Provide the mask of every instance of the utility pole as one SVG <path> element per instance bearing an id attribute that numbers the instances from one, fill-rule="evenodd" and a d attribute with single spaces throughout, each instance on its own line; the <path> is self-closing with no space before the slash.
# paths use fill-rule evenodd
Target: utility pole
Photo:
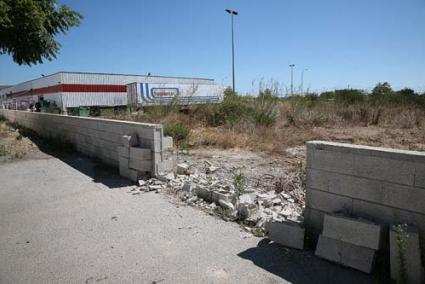
<path id="1" fill-rule="evenodd" d="M 301 95 L 305 94 L 304 93 L 303 91 L 304 77 L 304 71 L 308 71 L 308 69 L 306 68 L 302 70 L 301 75 Z"/>
<path id="2" fill-rule="evenodd" d="M 232 89 L 234 94 L 235 92 L 235 72 L 234 55 L 234 16 L 239 14 L 237 13 L 239 12 L 232 10 L 228 9 L 224 10 L 231 15 L 231 28 L 232 46 Z"/>
<path id="3" fill-rule="evenodd" d="M 291 69 L 291 96 L 293 96 L 293 69 L 295 66 L 295 64 L 290 64 L 289 66 Z"/>

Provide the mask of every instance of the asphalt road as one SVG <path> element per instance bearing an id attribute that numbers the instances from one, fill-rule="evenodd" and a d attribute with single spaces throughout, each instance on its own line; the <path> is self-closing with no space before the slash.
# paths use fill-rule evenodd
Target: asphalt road
<path id="1" fill-rule="evenodd" d="M 0 283 L 161 283 L 321 283 L 368 283 L 371 279 L 365 274 L 337 266 L 317 258 L 312 253 L 288 249 L 242 232 L 238 224 L 225 222 L 191 207 L 175 205 L 166 194 L 144 193 L 134 195 L 126 181 L 97 167 L 86 159 L 77 157 L 57 158 L 48 157 L 44 159 L 36 159 L 10 163 L 0 165 Z"/>

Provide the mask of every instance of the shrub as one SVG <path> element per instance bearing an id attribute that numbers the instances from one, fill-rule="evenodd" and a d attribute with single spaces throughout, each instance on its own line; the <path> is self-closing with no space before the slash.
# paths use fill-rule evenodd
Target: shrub
<path id="1" fill-rule="evenodd" d="M 187 141 L 190 133 L 190 129 L 185 125 L 181 123 L 174 123 L 172 124 L 166 124 L 164 127 L 164 134 L 168 136 L 171 136 L 176 144 L 176 145 L 180 146 L 184 145 Z"/>
<path id="2" fill-rule="evenodd" d="M 355 104 L 364 102 L 366 98 L 366 96 L 361 90 L 353 89 L 343 89 L 341 90 L 337 90 L 333 93 L 335 93 L 335 101 L 340 104 L 347 105 Z"/>
<path id="3" fill-rule="evenodd" d="M 265 126 L 269 127 L 275 123 L 277 115 L 276 106 L 277 102 L 277 98 L 272 96 L 260 96 L 254 101 L 253 102 L 253 111 L 252 115 L 254 119 L 254 120 L 258 125 Z"/>

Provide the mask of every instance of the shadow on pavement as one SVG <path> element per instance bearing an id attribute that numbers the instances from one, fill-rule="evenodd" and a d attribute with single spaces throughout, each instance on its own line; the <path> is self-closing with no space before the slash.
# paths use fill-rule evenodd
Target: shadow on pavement
<path id="1" fill-rule="evenodd" d="M 244 259 L 250 260 L 256 265 L 292 283 L 363 283 L 376 283 L 372 276 L 347 268 L 342 267 L 323 260 L 314 256 L 311 252 L 290 249 L 264 238 L 258 243 L 256 247 L 248 249 L 238 254 L 238 256 Z"/>
<path id="2" fill-rule="evenodd" d="M 134 184 L 130 181 L 123 178 L 119 175 L 118 169 L 104 164 L 96 160 L 86 156 L 76 151 L 71 143 L 61 139 L 53 138 L 40 137 L 37 133 L 30 129 L 22 127 L 16 124 L 9 124 L 9 125 L 19 130 L 20 134 L 28 138 L 36 145 L 41 152 L 54 157 L 62 161 L 77 170 L 89 177 L 91 177 L 95 183 L 100 183 L 110 188 L 120 188 L 132 185 Z"/>
<path id="3" fill-rule="evenodd" d="M 100 183 L 112 189 L 125 187 L 133 185 L 131 181 L 121 177 L 119 174 L 118 170 L 110 166 L 105 165 L 97 161 L 84 156 L 79 153 L 75 153 L 72 155 L 64 156 L 60 157 L 56 157 L 70 166 L 79 171 L 87 176 L 91 177 L 95 183 Z"/>

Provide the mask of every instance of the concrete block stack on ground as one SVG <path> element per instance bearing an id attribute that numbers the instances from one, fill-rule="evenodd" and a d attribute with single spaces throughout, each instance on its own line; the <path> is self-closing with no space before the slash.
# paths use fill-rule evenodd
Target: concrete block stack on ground
<path id="1" fill-rule="evenodd" d="M 122 146 L 118 146 L 117 150 L 119 157 L 119 165 L 120 175 L 129 179 L 137 183 L 139 179 L 143 177 L 148 177 L 153 170 L 152 153 L 151 149 L 147 148 L 142 148 L 138 147 L 138 139 L 136 134 L 122 135 Z"/>
<path id="2" fill-rule="evenodd" d="M 350 218 L 339 215 L 325 215 L 324 219 L 323 232 L 320 236 L 316 249 L 316 255 L 325 259 L 350 267 L 354 268 L 367 273 L 371 273 L 374 267 L 375 255 L 377 251 L 381 248 L 382 240 L 382 234 L 383 230 L 382 226 L 366 220 Z"/>
<path id="3" fill-rule="evenodd" d="M 77 151 L 89 156 L 98 158 L 104 163 L 123 169 L 120 165 L 124 165 L 129 156 L 143 159 L 129 159 L 129 165 L 140 171 L 148 171 L 152 177 L 171 171 L 173 167 L 172 144 L 172 137 L 164 137 L 162 125 L 145 123 L 104 119 L 68 116 L 44 113 L 38 113 L 0 109 L 0 115 L 4 116 L 9 121 L 30 129 L 44 137 L 54 138 L 66 140 L 74 145 Z M 124 175 L 134 180 L 135 173 L 127 170 Z M 132 147 L 137 145 L 137 147 L 127 154 L 126 149 L 120 149 L 120 147 Z M 145 150 L 139 150 L 140 147 Z M 150 159 L 146 158 L 150 155 Z"/>
<path id="4" fill-rule="evenodd" d="M 288 247 L 299 249 L 304 249 L 304 242 L 305 230 L 298 223 L 288 222 L 274 222 L 272 221 L 267 223 L 266 227 L 266 231 L 269 239 L 273 241 Z"/>
<path id="5" fill-rule="evenodd" d="M 398 225 L 396 226 L 392 226 L 390 232 L 390 251 L 391 273 L 391 278 L 399 283 L 425 283 L 424 274 L 424 269 L 422 264 L 419 243 L 419 237 L 418 230 L 412 226 L 402 225 Z"/>
<path id="6" fill-rule="evenodd" d="M 425 190 L 425 152 L 420 152 L 390 149 L 320 141 L 307 142 L 307 167 L 305 224 L 309 235 L 315 238 L 322 232 L 324 217 L 327 213 L 343 212 L 350 216 L 361 217 L 387 226 L 406 223 L 418 228 L 422 253 L 424 255 L 425 239 Z M 389 249 L 387 243 L 385 249 Z"/>

